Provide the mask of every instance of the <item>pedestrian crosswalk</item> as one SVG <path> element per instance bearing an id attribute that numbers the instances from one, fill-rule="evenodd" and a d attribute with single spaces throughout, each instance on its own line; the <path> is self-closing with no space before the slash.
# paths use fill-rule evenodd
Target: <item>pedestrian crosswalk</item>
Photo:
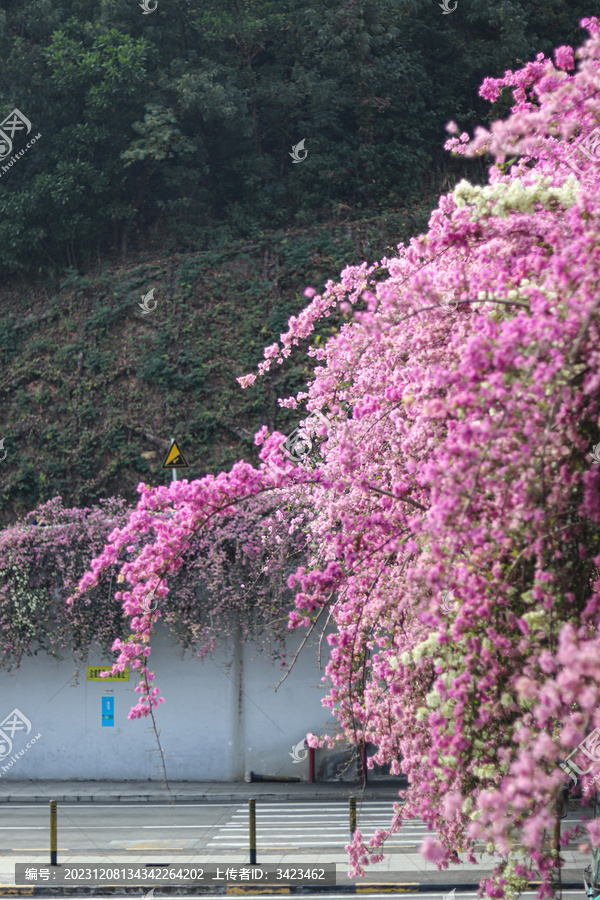
<path id="1" fill-rule="evenodd" d="M 296 803 L 258 802 L 256 806 L 256 836 L 257 846 L 265 850 L 316 849 L 342 850 L 350 839 L 349 808 L 347 803 Z M 222 849 L 248 849 L 248 807 L 240 806 L 235 811 L 228 822 L 219 827 L 218 833 L 211 837 L 205 846 L 206 851 Z M 370 837 L 377 828 L 388 829 L 393 815 L 393 802 L 366 801 L 361 805 L 357 800 L 357 826 L 365 837 Z M 419 819 L 405 822 L 401 833 L 393 836 L 387 844 L 388 850 L 418 847 L 426 835 L 432 834 Z"/>
<path id="2" fill-rule="evenodd" d="M 349 807 L 347 802 L 312 803 L 308 802 L 256 802 L 256 845 L 263 850 L 343 850 L 350 840 L 350 824 Z M 222 850 L 247 850 L 249 838 L 249 814 L 247 805 L 240 805 L 235 808 L 227 822 L 215 825 L 215 833 L 206 840 L 203 849 L 208 852 Z M 378 828 L 387 830 L 393 816 L 393 801 L 366 801 L 361 804 L 357 799 L 357 827 L 367 842 Z M 417 851 L 426 836 L 437 837 L 436 831 L 428 831 L 427 827 L 419 818 L 404 822 L 401 832 L 391 836 L 385 843 L 385 852 L 413 853 Z M 572 838 L 568 848 L 574 848 L 581 838 Z M 572 827 L 575 822 L 563 820 L 562 828 Z M 482 849 L 483 845 L 477 843 L 474 849 Z"/>

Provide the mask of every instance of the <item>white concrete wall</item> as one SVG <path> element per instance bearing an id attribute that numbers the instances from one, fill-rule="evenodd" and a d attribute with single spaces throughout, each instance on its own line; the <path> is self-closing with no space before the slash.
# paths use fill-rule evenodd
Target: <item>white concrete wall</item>
<path id="1" fill-rule="evenodd" d="M 247 769 L 265 775 L 297 775 L 308 780 L 308 760 L 294 764 L 289 753 L 308 731 L 322 733 L 325 724 L 332 721 L 329 709 L 322 707 L 320 701 L 325 694 L 314 648 L 305 649 L 281 689 L 274 691 L 283 671 L 252 644 L 241 645 L 230 637 L 219 651 L 201 661 L 189 652 L 182 661 L 175 640 L 162 628 L 153 642 L 150 667 L 166 700 L 155 711 L 170 780 L 242 780 Z M 82 669 L 76 684 L 73 661 L 58 662 L 43 653 L 23 659 L 20 671 L 0 673 L 0 723 L 16 708 L 31 722 L 31 732 L 15 731 L 11 753 L 0 761 L 1 781 L 28 779 L 161 779 L 160 761 L 149 719 L 127 720 L 128 711 L 140 695 L 132 693 L 137 680 L 132 669 L 129 683 L 86 681 L 86 668 Z M 113 690 L 115 703 L 115 727 L 101 726 L 101 697 Z M 291 634 L 287 651 L 289 660 L 304 634 Z M 89 656 L 88 665 L 109 665 L 98 652 Z M 27 749 L 26 745 L 38 734 L 42 736 Z"/>

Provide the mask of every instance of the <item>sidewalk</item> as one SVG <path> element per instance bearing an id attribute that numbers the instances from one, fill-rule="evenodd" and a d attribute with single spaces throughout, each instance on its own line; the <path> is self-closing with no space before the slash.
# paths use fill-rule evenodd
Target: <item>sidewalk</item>
<path id="1" fill-rule="evenodd" d="M 282 887 L 277 885 L 249 886 L 234 884 L 223 886 L 160 886 L 155 888 L 152 895 L 155 899 L 161 897 L 198 896 L 202 894 L 221 895 L 262 894 L 323 894 L 377 894 L 388 895 L 412 893 L 424 893 L 444 894 L 453 890 L 472 893 L 479 889 L 479 883 L 448 882 L 443 884 L 420 884 L 408 882 L 382 883 L 347 884 L 319 888 L 299 886 Z M 88 887 L 72 888 L 14 887 L 10 890 L 0 887 L 0 897 L 12 897 L 17 896 L 66 898 L 95 897 L 121 897 L 125 895 L 146 898 L 150 889 L 147 885 L 143 887 Z M 566 891 L 583 891 L 583 883 L 577 880 L 569 881 L 563 880 L 560 887 Z M 538 890 L 541 882 L 530 882 L 525 889 L 529 891 Z"/>
<path id="2" fill-rule="evenodd" d="M 368 783 L 363 795 L 362 783 L 340 782 L 315 783 L 301 782 L 193 782 L 173 781 L 169 785 L 173 800 L 177 802 L 243 802 L 250 798 L 284 801 L 345 801 L 351 796 L 368 800 L 396 800 L 405 783 L 399 780 Z M 23 802 L 42 803 L 51 800 L 62 802 L 74 801 L 89 802 L 170 802 L 169 790 L 159 781 L 95 781 L 51 780 L 7 781 L 0 779 L 0 802 Z"/>

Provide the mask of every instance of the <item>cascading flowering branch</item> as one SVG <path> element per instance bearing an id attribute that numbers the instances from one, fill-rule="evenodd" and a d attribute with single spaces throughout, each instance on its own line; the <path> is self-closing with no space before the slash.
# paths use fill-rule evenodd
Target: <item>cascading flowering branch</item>
<path id="1" fill-rule="evenodd" d="M 133 588 L 122 597 L 138 638 L 120 646 L 117 665 L 140 660 L 149 647 L 151 623 L 139 615 L 145 590 L 176 569 L 193 530 L 259 492 L 279 490 L 284 504 L 311 509 L 310 559 L 288 579 L 297 596 L 289 627 L 310 624 L 327 608 L 336 624 L 326 675 L 332 687 L 323 704 L 333 707 L 348 739 L 377 745 L 376 761 L 405 771 L 411 784 L 387 831 L 378 830 L 367 844 L 358 830 L 349 848 L 353 874 L 379 859 L 386 837 L 417 815 L 438 835 L 425 841 L 421 851 L 441 869 L 460 859 L 476 862 L 474 843 L 482 841 L 503 859 L 479 890 L 491 897 L 513 896 L 532 877 L 541 876 L 540 897 L 551 896 L 550 881 L 558 864 L 550 839 L 555 819 L 554 804 L 566 777 L 557 766 L 600 721 L 600 473 L 589 452 L 600 439 L 598 391 L 600 386 L 600 159 L 595 158 L 593 132 L 600 124 L 600 29 L 596 18 L 582 21 L 590 36 L 575 58 L 570 47 L 557 48 L 553 62 L 540 56 L 520 71 L 484 81 L 480 94 L 494 101 L 503 88 L 513 90 L 514 104 L 507 120 L 448 142 L 447 148 L 467 155 L 488 152 L 496 159 L 485 188 L 463 182 L 440 200 L 427 232 L 376 266 L 350 266 L 319 295 L 307 288 L 311 302 L 266 354 L 259 373 L 284 360 L 335 307 L 353 316 L 326 345 L 308 350 L 317 363 L 309 390 L 279 403 L 324 412 L 330 424 L 318 459 L 295 468 L 277 455 L 280 435 L 259 431 L 261 469 L 239 462 L 230 473 L 143 492 L 137 510 L 81 584 L 90 583 L 123 544 L 154 527 L 155 539 L 123 571 Z M 171 521 L 157 519 L 156 512 L 170 504 L 176 511 Z M 373 285 L 371 275 L 382 266 L 390 277 Z M 597 765 L 581 780 L 588 796 Z M 589 827 L 590 844 L 600 845 L 599 830 Z M 266 463 L 275 456 L 280 464 L 277 473 Z M 256 376 L 238 379 L 247 388 Z"/>
<path id="2" fill-rule="evenodd" d="M 124 614 L 130 619 L 131 635 L 125 640 L 117 636 L 111 648 L 120 653 L 111 671 L 123 671 L 128 665 L 140 672 L 140 681 L 135 690 L 143 695 L 130 711 L 129 719 L 152 715 L 152 709 L 164 701 L 158 688 L 151 685 L 154 677 L 147 664 L 151 651 L 150 640 L 156 624 L 167 608 L 165 620 L 177 633 L 183 619 L 183 641 L 186 646 L 198 641 L 203 656 L 214 646 L 214 625 L 203 630 L 189 627 L 189 607 L 195 605 L 188 589 L 194 580 L 211 597 L 204 605 L 224 630 L 229 624 L 228 613 L 234 613 L 245 637 L 251 635 L 240 614 L 258 612 L 258 623 L 278 639 L 277 616 L 281 614 L 287 588 L 278 582 L 295 555 L 302 555 L 306 539 L 304 535 L 306 513 L 300 512 L 290 524 L 282 512 L 265 501 L 276 483 L 242 461 L 229 472 L 188 483 L 185 479 L 166 487 L 152 488 L 142 483 L 138 485 L 139 503 L 124 525 L 110 532 L 104 551 L 94 559 L 66 603 L 76 607 L 80 596 L 97 586 L 114 566 L 120 566 L 117 582 L 130 586 L 131 590 L 116 591 L 114 597 L 121 601 Z M 280 456 L 281 471 L 277 473 L 277 483 L 283 487 L 295 474 L 293 465 Z M 237 566 L 223 557 L 223 548 L 229 545 L 238 557 Z M 238 584 L 228 576 L 245 572 L 253 584 Z M 177 593 L 176 602 L 164 603 L 171 590 Z M 120 564 L 125 553 L 130 559 Z"/>
<path id="3" fill-rule="evenodd" d="M 521 71 L 483 82 L 481 95 L 494 101 L 504 87 L 513 89 L 514 104 L 509 119 L 447 143 L 447 148 L 470 156 L 486 151 L 497 159 L 485 188 L 461 182 L 432 215 L 428 233 L 377 266 L 351 266 L 291 324 L 279 347 L 268 348 L 260 373 L 290 355 L 292 347 L 311 334 L 315 321 L 337 307 L 347 312 L 362 298 L 367 306 L 325 347 L 309 351 L 321 363 L 307 394 L 284 402 L 324 411 L 332 423 L 319 469 L 323 484 L 309 488 L 317 535 L 329 564 L 298 572 L 290 582 L 297 592 L 292 624 L 328 605 L 336 623 L 327 675 L 333 686 L 326 705 L 334 706 L 348 738 L 377 745 L 375 762 L 401 764 L 412 785 L 388 832 L 378 831 L 367 845 L 358 832 L 349 850 L 355 873 L 377 858 L 385 838 L 411 816 L 420 816 L 439 836 L 424 841 L 423 854 L 443 868 L 461 855 L 474 862 L 474 841 L 483 841 L 505 858 L 482 887 L 490 897 L 509 895 L 539 873 L 544 896 L 557 859 L 551 843 L 556 795 L 566 778 L 557 766 L 600 721 L 600 641 L 598 636 L 600 476 L 588 453 L 598 438 L 600 233 L 599 224 L 600 155 L 592 133 L 600 124 L 600 43 L 597 20 L 583 21 L 591 37 L 580 51 L 576 74 L 572 48 L 557 48 L 554 64 L 540 56 Z M 371 286 L 370 275 L 381 265 L 389 279 Z M 455 600 L 450 612 L 442 601 L 450 590 Z M 590 793 L 593 768 L 584 787 Z"/>
<path id="4" fill-rule="evenodd" d="M 109 655 L 116 635 L 126 635 L 122 606 L 114 595 L 119 583 L 116 572 L 129 555 L 125 546 L 121 550 L 118 563 L 105 569 L 94 590 L 88 591 L 82 601 L 68 605 L 63 600 L 76 592 L 89 560 L 101 553 L 112 530 L 128 521 L 130 510 L 122 499 L 111 498 L 90 509 L 65 508 L 60 497 L 55 497 L 0 533 L 0 669 L 19 667 L 23 657 L 44 650 L 60 660 L 67 651 L 78 667 L 85 662 L 95 642 Z M 244 504 L 244 515 L 222 516 L 207 533 L 200 532 L 194 537 L 180 572 L 168 581 L 169 602 L 162 605 L 162 621 L 178 639 L 181 654 L 192 647 L 203 657 L 215 647 L 217 636 L 238 626 L 243 640 L 261 641 L 275 655 L 285 640 L 287 615 L 292 595 L 285 582 L 288 573 L 296 567 L 306 539 L 300 519 L 296 533 L 290 541 L 288 520 L 276 521 L 282 512 L 264 497 Z M 147 610 L 156 605 L 152 599 Z"/>

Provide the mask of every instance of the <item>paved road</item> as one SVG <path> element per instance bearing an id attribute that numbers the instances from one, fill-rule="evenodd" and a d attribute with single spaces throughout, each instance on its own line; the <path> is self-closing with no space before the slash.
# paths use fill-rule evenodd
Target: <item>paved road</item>
<path id="1" fill-rule="evenodd" d="M 248 808 L 246 804 L 200 803 L 169 805 L 163 803 L 63 804 L 58 805 L 59 847 L 70 852 L 79 851 L 133 849 L 179 850 L 194 849 L 215 853 L 221 850 L 248 850 Z M 348 804 L 341 802 L 256 802 L 256 845 L 263 850 L 343 850 L 350 838 Z M 42 851 L 48 848 L 48 806 L 39 804 L 11 804 L 0 810 L 0 848 L 18 852 L 29 850 Z M 367 801 L 357 805 L 357 823 L 363 834 L 368 836 L 377 828 L 389 826 L 393 804 L 382 801 Z M 402 852 L 417 849 L 428 832 L 421 820 L 410 820 L 404 826 L 401 834 L 394 835 L 386 844 L 388 852 Z M 573 812 L 569 817 L 569 826 L 580 817 Z"/>
<path id="2" fill-rule="evenodd" d="M 175 808 L 162 804 L 96 804 L 58 804 L 59 848 L 71 852 L 81 851 L 130 849 L 177 850 L 198 849 L 212 853 L 221 850 L 248 850 L 248 806 L 236 804 L 178 804 Z M 263 850 L 322 850 L 328 848 L 342 850 L 350 838 L 348 805 L 343 803 L 265 803 L 257 803 L 256 823 L 257 845 Z M 15 852 L 46 850 L 48 845 L 48 806 L 11 803 L 8 809 L 0 811 L 0 846 Z M 364 835 L 389 824 L 392 808 L 391 803 L 371 801 L 357 806 L 357 821 Z M 428 831 L 422 823 L 415 821 L 406 825 L 403 834 L 394 837 L 389 849 L 416 848 Z"/>
<path id="3" fill-rule="evenodd" d="M 205 851 L 211 854 L 231 850 L 248 851 L 248 805 L 216 804 L 178 804 L 175 808 L 160 804 L 81 804 L 58 804 L 59 849 L 70 853 L 120 850 Z M 256 826 L 257 846 L 260 851 L 331 850 L 342 851 L 350 838 L 348 804 L 335 802 L 271 803 L 262 802 L 256 806 Z M 9 809 L 0 811 L 0 846 L 16 853 L 47 850 L 48 844 L 48 806 L 11 803 Z M 357 805 L 357 823 L 364 835 L 370 835 L 377 828 L 385 828 L 390 822 L 393 807 L 390 802 L 368 801 Z M 387 853 L 416 850 L 428 832 L 424 824 L 416 819 L 406 823 L 401 834 L 393 836 L 387 844 Z"/>
<path id="4" fill-rule="evenodd" d="M 248 804 L 203 803 L 177 803 L 174 807 L 161 803 L 60 803 L 58 809 L 58 858 L 61 863 L 88 864 L 92 861 L 142 865 L 190 862 L 244 864 L 248 863 Z M 257 861 L 309 865 L 334 861 L 338 866 L 338 882 L 347 882 L 348 860 L 345 846 L 350 838 L 348 804 L 341 802 L 257 802 Z M 406 824 L 401 834 L 393 836 L 386 846 L 386 860 L 368 869 L 367 881 L 448 882 L 476 882 L 491 870 L 493 859 L 481 856 L 479 865 L 462 864 L 442 873 L 420 856 L 418 848 L 427 831 L 422 822 L 413 821 Z M 49 837 L 47 804 L 10 804 L 0 807 L 0 883 L 14 883 L 14 862 L 48 863 Z M 377 827 L 387 827 L 392 813 L 392 802 L 367 800 L 363 805 L 357 804 L 358 825 L 367 839 Z M 589 858 L 578 852 L 576 840 L 563 853 L 568 870 L 564 880 L 578 880 Z M 572 813 L 570 819 L 578 819 L 580 814 Z"/>

